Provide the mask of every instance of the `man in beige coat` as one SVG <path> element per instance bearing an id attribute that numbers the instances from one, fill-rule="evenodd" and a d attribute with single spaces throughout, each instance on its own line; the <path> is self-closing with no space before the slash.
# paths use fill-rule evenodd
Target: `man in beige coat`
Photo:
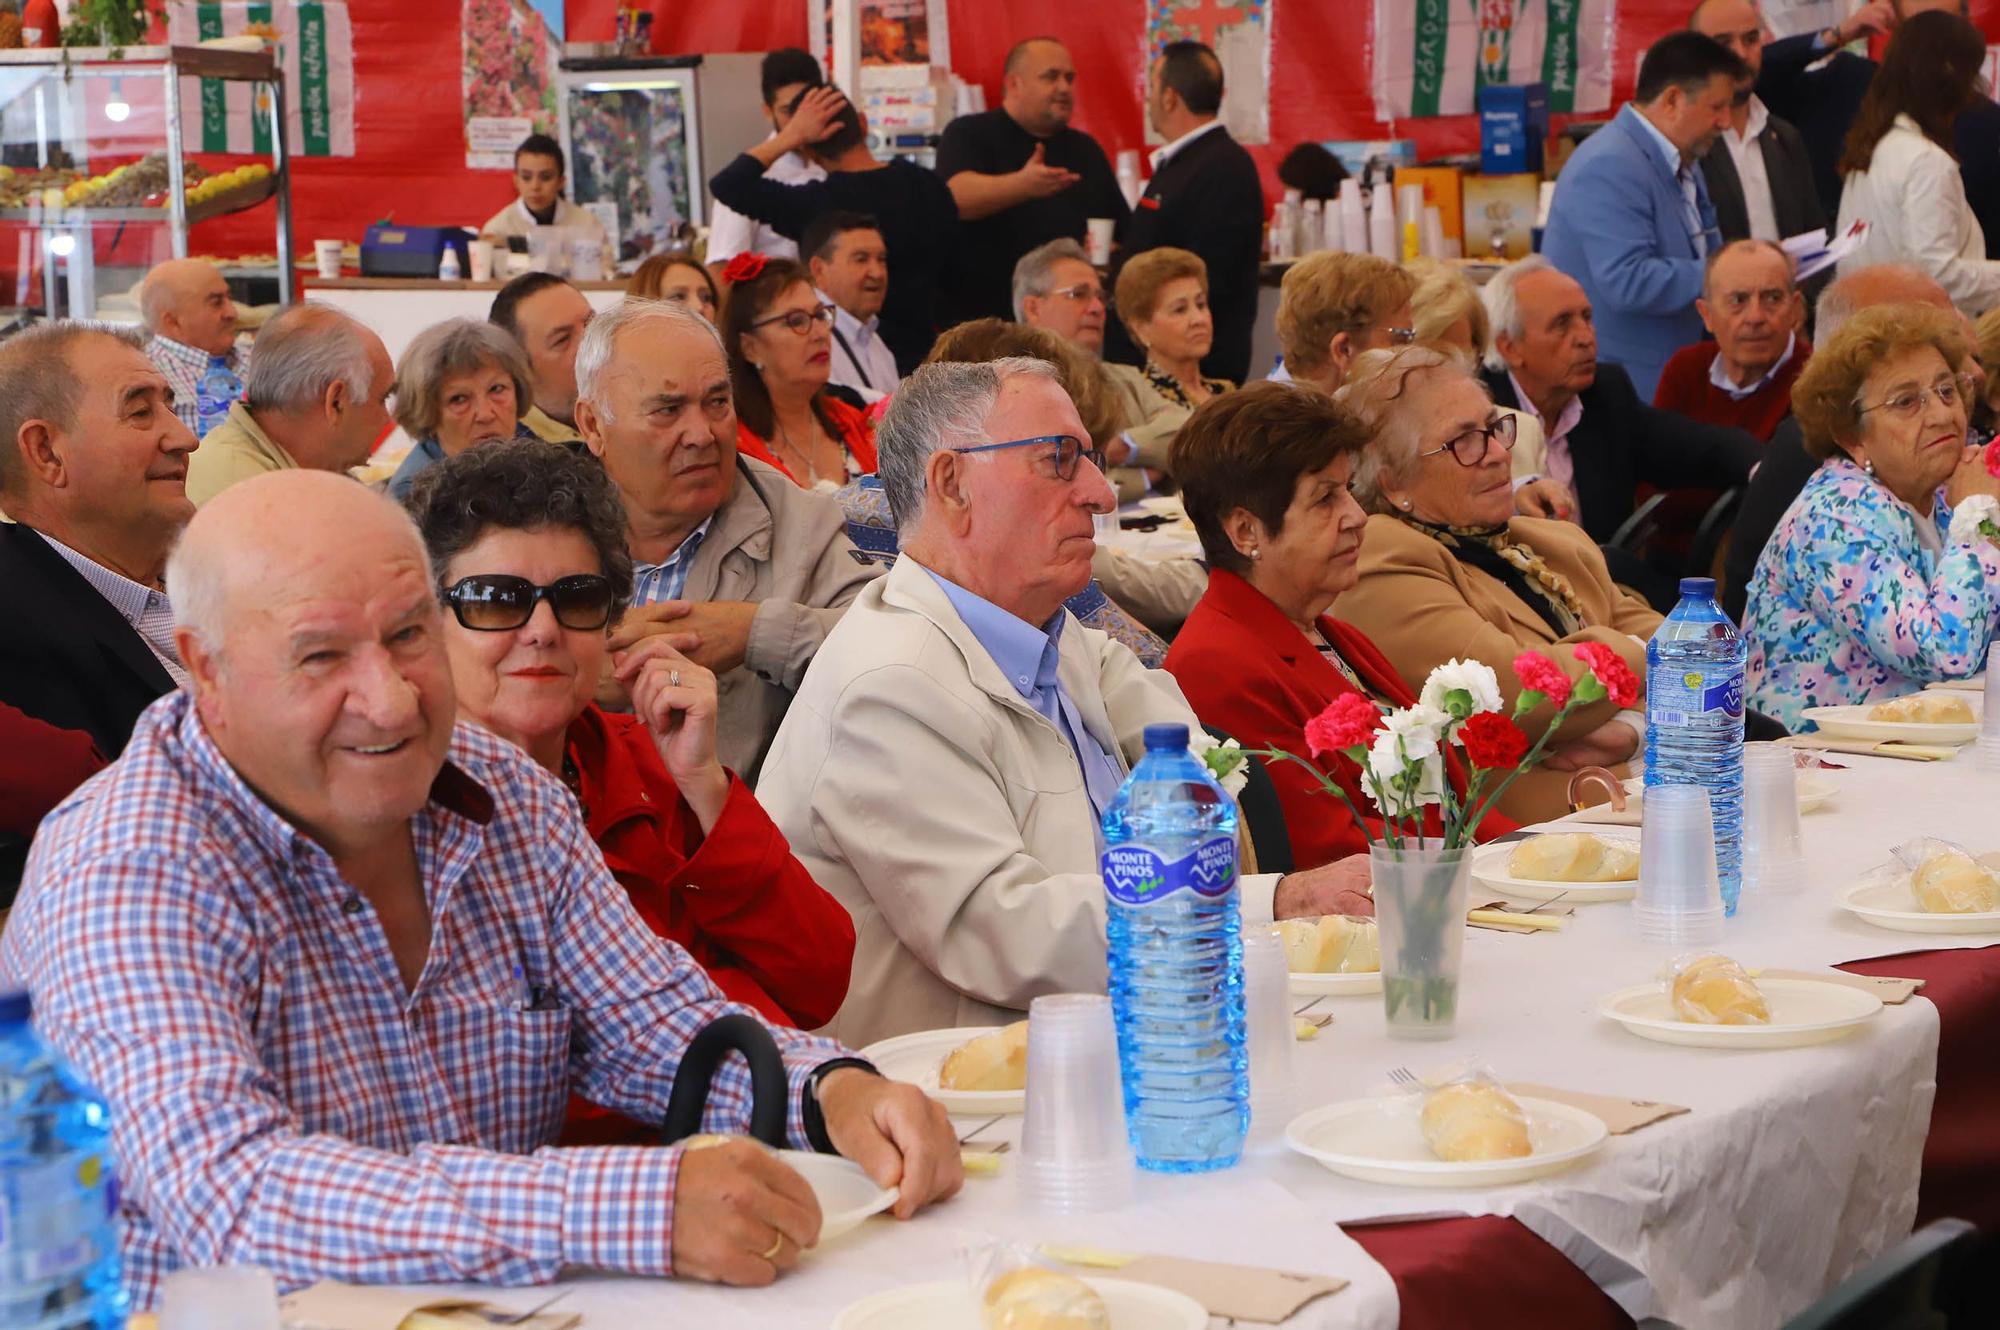
<path id="1" fill-rule="evenodd" d="M 1039 994 L 1105 988 L 1105 915 L 1098 867 L 1100 815 L 1139 753 L 1148 723 L 1198 724 L 1171 675 L 1145 669 L 1126 648 L 1076 622 L 1062 606 L 1090 577 L 1094 517 L 1114 502 L 1104 475 L 1071 441 L 1087 437 L 1073 405 L 1045 362 L 1015 358 L 980 364 L 928 364 L 904 381 L 878 431 L 879 469 L 902 536 L 902 555 L 888 576 L 864 589 L 822 646 L 769 753 L 757 793 L 803 863 L 856 917 L 857 946 L 847 999 L 831 1028 L 852 1044 L 925 1028 L 989 1024 L 1015 1018 Z M 1366 863 L 1358 858 L 1305 874 L 1247 876 L 1240 887 L 1245 921 L 1336 912 L 1368 912 Z"/>
<path id="2" fill-rule="evenodd" d="M 881 568 L 864 561 L 847 536 L 844 513 L 835 499 L 802 489 L 777 470 L 736 453 L 737 428 L 723 347 L 712 325 L 680 305 L 654 301 L 625 301 L 593 318 L 577 356 L 577 428 L 618 488 L 626 510 L 636 584 L 631 607 L 612 633 L 617 651 L 658 632 L 718 677 L 718 751 L 726 766 L 751 781 L 814 655 L 850 603 Z"/>

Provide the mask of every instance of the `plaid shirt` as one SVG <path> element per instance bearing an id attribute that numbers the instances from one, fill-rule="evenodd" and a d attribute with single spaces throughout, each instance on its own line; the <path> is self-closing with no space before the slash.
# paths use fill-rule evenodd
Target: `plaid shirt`
<path id="1" fill-rule="evenodd" d="M 714 520 L 713 514 L 690 533 L 667 559 L 657 565 L 634 561 L 634 588 L 630 603 L 634 608 L 682 598 L 694 559 Z"/>
<path id="2" fill-rule="evenodd" d="M 341 878 L 328 854 L 268 808 L 220 756 L 184 693 L 150 707 L 122 757 L 43 822 L 0 954 L 0 975 L 32 989 L 38 1028 L 109 1101 L 120 1173 L 124 1277 L 137 1309 L 152 1305 L 162 1276 L 181 1264 L 238 1263 L 269 1267 L 288 1288 L 321 1278 L 387 1283 L 550 1281 L 566 1266 L 669 1275 L 677 1150 L 618 1147 L 553 1149 L 570 1089 L 637 1117 L 660 1120 L 686 1042 L 732 1006 L 679 947 L 656 937 L 637 917 L 558 783 L 507 742 L 465 724 L 412 832 L 433 920 L 428 962 L 414 992 L 406 991 L 371 905 Z M 829 1040 L 778 1029 L 790 1074 L 792 1139 L 804 1149 L 801 1096 L 810 1069 L 844 1052 Z M 715 1077 L 705 1130 L 746 1131 L 749 1079 L 736 1060 Z M 524 1002 L 527 985 L 553 990 L 554 1001 Z"/>
<path id="3" fill-rule="evenodd" d="M 168 381 L 174 392 L 173 411 L 199 439 L 204 433 L 200 425 L 198 387 L 214 357 L 209 353 L 155 333 L 146 345 L 146 355 Z M 240 348 L 233 348 L 224 358 L 230 370 L 241 380 L 247 373 L 248 354 Z"/>

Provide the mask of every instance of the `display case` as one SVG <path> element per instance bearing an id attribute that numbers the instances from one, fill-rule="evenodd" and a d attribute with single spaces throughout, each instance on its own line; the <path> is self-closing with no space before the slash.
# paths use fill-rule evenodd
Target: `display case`
<path id="1" fill-rule="evenodd" d="M 269 49 L 227 49 L 204 46 L 0 50 L 0 306 L 20 317 L 137 317 L 129 296 L 148 269 L 167 258 L 187 256 L 189 227 L 211 217 L 272 204 L 274 237 L 272 257 L 282 304 L 294 299 L 283 74 Z M 210 173 L 188 155 L 204 145 L 183 141 L 183 100 L 191 95 L 218 98 L 252 118 L 259 155 L 268 148 L 269 159 Z"/>

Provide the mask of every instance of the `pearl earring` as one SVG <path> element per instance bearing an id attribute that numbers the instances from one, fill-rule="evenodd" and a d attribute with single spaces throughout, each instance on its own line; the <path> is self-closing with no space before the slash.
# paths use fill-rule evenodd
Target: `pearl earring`
<path id="1" fill-rule="evenodd" d="M 1871 458 L 1863 461 L 1863 469 L 1865 474 L 1871 477 L 1875 475 L 1875 468 Z"/>
<path id="2" fill-rule="evenodd" d="M 1257 562 L 1261 557 L 1261 550 L 1257 548 L 1253 548 L 1247 553 L 1250 559 Z"/>
<path id="3" fill-rule="evenodd" d="M 1412 502 L 1406 499 L 1402 503 L 1403 510 L 1410 511 L 1412 507 Z"/>

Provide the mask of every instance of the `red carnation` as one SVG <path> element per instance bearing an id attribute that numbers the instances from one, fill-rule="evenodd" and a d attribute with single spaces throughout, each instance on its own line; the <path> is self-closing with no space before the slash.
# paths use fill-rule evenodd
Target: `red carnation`
<path id="1" fill-rule="evenodd" d="M 1544 694 L 1555 707 L 1560 708 L 1567 703 L 1571 690 L 1571 683 L 1568 677 L 1555 662 L 1538 652 L 1524 651 L 1513 660 L 1513 669 L 1524 688 Z"/>
<path id="2" fill-rule="evenodd" d="M 1604 687 L 1609 698 L 1621 709 L 1635 706 L 1639 697 L 1639 680 L 1613 648 L 1602 643 L 1586 642 L 1573 647 L 1574 656 L 1586 663 L 1594 677 Z"/>
<path id="3" fill-rule="evenodd" d="M 1465 748 L 1469 760 L 1475 767 L 1509 769 L 1518 765 L 1530 747 L 1529 737 L 1514 721 L 1497 712 L 1481 712 L 1471 715 L 1461 726 L 1456 736 Z"/>
<path id="4" fill-rule="evenodd" d="M 764 271 L 769 261 L 766 255 L 752 251 L 743 251 L 731 258 L 725 265 L 722 271 L 724 281 L 731 284 L 754 279 Z"/>
<path id="5" fill-rule="evenodd" d="M 1985 467 L 1990 474 L 2000 478 L 2000 438 L 1996 438 L 1985 447 L 1983 458 Z"/>
<path id="6" fill-rule="evenodd" d="M 1336 697 L 1321 713 L 1306 724 L 1304 734 L 1309 750 L 1313 753 L 1342 752 L 1350 748 L 1367 746 L 1376 732 L 1382 728 L 1382 715 L 1375 705 L 1359 693 L 1348 692 Z"/>

